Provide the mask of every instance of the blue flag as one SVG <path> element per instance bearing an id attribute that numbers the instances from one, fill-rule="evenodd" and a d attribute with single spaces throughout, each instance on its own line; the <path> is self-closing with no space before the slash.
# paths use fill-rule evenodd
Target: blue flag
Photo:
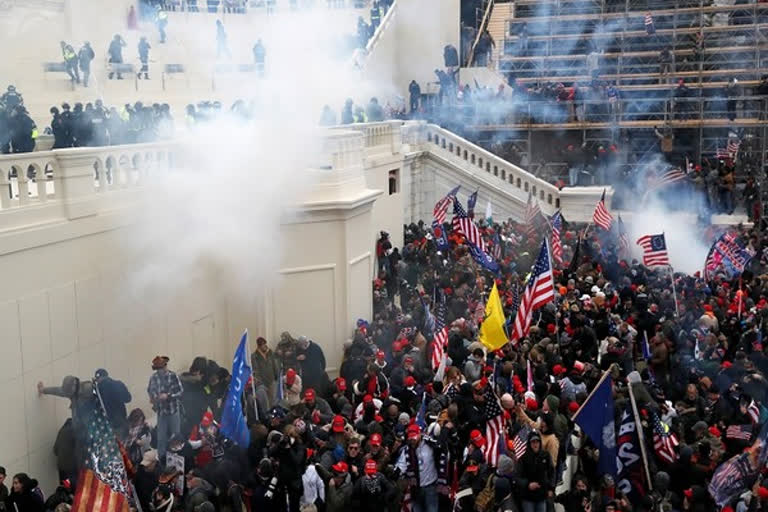
<path id="1" fill-rule="evenodd" d="M 491 256 L 475 245 L 467 240 L 467 243 L 470 253 L 475 261 L 480 265 L 484 267 L 488 270 L 496 274 L 500 273 L 500 268 L 497 262 Z"/>
<path id="2" fill-rule="evenodd" d="M 449 250 L 449 244 L 446 233 L 442 225 L 433 219 L 432 224 L 432 228 L 435 239 L 435 243 L 438 250 L 443 252 Z"/>
<path id="3" fill-rule="evenodd" d="M 474 216 L 474 211 L 476 204 L 478 196 L 478 192 L 477 190 L 469 196 L 467 206 L 467 215 L 471 218 L 475 217 Z"/>
<path id="4" fill-rule="evenodd" d="M 643 465 L 639 438 L 631 404 L 628 403 L 622 416 L 618 434 L 617 443 L 618 448 L 616 461 L 617 465 L 617 476 L 616 487 L 628 496 L 631 502 L 638 502 L 646 493 L 646 487 L 643 483 Z"/>
<path id="5" fill-rule="evenodd" d="M 250 443 L 250 433 L 243 410 L 241 398 L 245 389 L 246 384 L 251 374 L 251 368 L 247 365 L 248 357 L 246 348 L 247 340 L 247 329 L 243 334 L 234 356 L 232 374 L 228 392 L 223 406 L 222 419 L 220 431 L 224 436 L 243 448 L 247 447 Z"/>
<path id="6" fill-rule="evenodd" d="M 423 430 L 427 427 L 426 418 L 426 393 L 423 393 L 421 405 L 415 419 L 415 423 Z"/>
<path id="7" fill-rule="evenodd" d="M 644 336 L 641 340 L 641 345 L 643 358 L 647 361 L 649 361 L 652 357 L 648 341 L 647 332 L 643 332 Z"/>
<path id="8" fill-rule="evenodd" d="M 614 417 L 614 403 L 612 393 L 612 381 L 609 375 L 604 378 L 573 419 L 581 428 L 599 450 L 598 471 L 600 475 L 609 474 L 615 478 L 617 473 L 616 460 L 616 437 Z"/>

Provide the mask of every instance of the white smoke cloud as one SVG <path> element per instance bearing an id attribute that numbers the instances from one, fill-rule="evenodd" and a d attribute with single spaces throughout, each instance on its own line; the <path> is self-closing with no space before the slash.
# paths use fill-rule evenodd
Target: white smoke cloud
<path id="1" fill-rule="evenodd" d="M 641 210 L 633 212 L 627 225 L 632 256 L 641 261 L 642 255 L 642 249 L 634 242 L 643 235 L 664 233 L 671 265 L 676 272 L 684 272 L 690 274 L 702 270 L 709 247 L 699 236 L 701 231 L 697 225 L 696 213 L 692 210 L 682 210 L 672 211 L 659 201 L 651 201 Z"/>

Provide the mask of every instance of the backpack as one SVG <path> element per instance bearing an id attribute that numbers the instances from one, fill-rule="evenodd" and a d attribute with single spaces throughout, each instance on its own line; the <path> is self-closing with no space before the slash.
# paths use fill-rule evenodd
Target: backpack
<path id="1" fill-rule="evenodd" d="M 492 473 L 488 478 L 485 486 L 476 497 L 475 504 L 475 512 L 489 512 L 493 509 L 495 498 L 494 482 L 493 481 L 494 476 Z"/>

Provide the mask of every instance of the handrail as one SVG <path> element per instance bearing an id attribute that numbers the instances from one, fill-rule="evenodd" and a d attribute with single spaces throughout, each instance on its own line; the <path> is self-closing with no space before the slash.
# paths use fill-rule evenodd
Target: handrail
<path id="1" fill-rule="evenodd" d="M 457 160 L 497 178 L 506 184 L 514 187 L 521 194 L 527 194 L 529 191 L 536 195 L 538 200 L 554 209 L 559 207 L 560 194 L 558 188 L 550 183 L 535 176 L 524 169 L 505 160 L 491 152 L 451 132 L 433 124 L 427 124 L 426 129 L 426 142 L 429 153 L 433 152 L 437 155 L 441 156 L 452 162 Z"/>
<path id="2" fill-rule="evenodd" d="M 487 6 L 482 20 L 477 32 L 475 39 L 470 49 L 467 59 L 466 67 L 471 67 L 474 59 L 474 55 L 476 47 L 481 37 L 487 26 L 488 21 L 494 4 L 494 0 L 488 0 Z"/>
<path id="3" fill-rule="evenodd" d="M 369 56 L 378 42 L 382 35 L 384 31 L 385 25 L 388 25 L 394 16 L 394 12 L 397 6 L 397 0 L 393 1 L 393 2 L 374 33 L 369 40 L 366 45 L 365 52 L 366 50 L 366 56 Z"/>

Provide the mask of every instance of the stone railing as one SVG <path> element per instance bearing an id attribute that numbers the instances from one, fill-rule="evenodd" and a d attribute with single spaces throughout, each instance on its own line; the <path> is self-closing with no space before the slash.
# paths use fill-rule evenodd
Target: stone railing
<path id="1" fill-rule="evenodd" d="M 98 213 L 102 197 L 114 192 L 139 188 L 150 180 L 154 174 L 165 172 L 173 163 L 173 143 L 150 143 L 103 147 L 71 148 L 0 156 L 0 230 L 14 226 L 20 210 L 31 211 L 34 207 L 41 216 L 40 220 L 80 218 Z"/>
<path id="2" fill-rule="evenodd" d="M 423 134 L 426 138 L 426 146 L 421 146 L 424 150 L 440 156 L 457 166 L 475 168 L 483 171 L 488 175 L 508 184 L 526 196 L 530 192 L 538 201 L 541 207 L 548 213 L 552 213 L 560 207 L 560 192 L 557 187 L 536 177 L 523 169 L 506 161 L 492 153 L 454 134 L 435 125 L 427 125 L 416 133 Z M 413 139 L 418 136 L 414 134 L 415 128 L 409 127 L 408 132 L 408 138 Z"/>

